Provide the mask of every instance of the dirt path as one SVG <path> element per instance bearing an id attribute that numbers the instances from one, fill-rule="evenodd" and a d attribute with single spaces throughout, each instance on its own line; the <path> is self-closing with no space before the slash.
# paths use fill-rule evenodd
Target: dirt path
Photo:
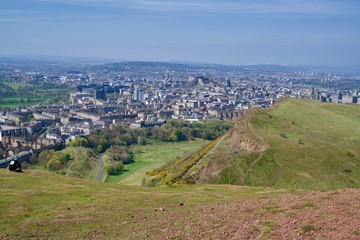
<path id="1" fill-rule="evenodd" d="M 244 185 L 244 183 L 246 179 L 249 175 L 251 171 L 253 166 L 263 157 L 264 153 L 269 147 L 268 143 L 259 135 L 251 124 L 251 120 L 253 116 L 253 113 L 251 113 L 245 118 L 244 125 L 243 127 L 248 129 L 252 135 L 256 138 L 256 140 L 260 142 L 261 146 L 261 148 L 259 152 L 260 153 L 259 157 L 254 160 L 249 167 L 245 174 L 240 180 L 240 185 Z"/>
<path id="2" fill-rule="evenodd" d="M 104 165 L 102 159 L 102 155 L 99 155 L 98 157 L 98 161 L 100 168 L 98 173 L 95 179 L 95 181 L 100 182 L 104 181 L 103 180 L 104 172 Z"/>
<path id="3" fill-rule="evenodd" d="M 244 183 L 246 179 L 249 175 L 251 171 L 253 166 L 263 157 L 263 151 L 262 151 L 257 159 L 255 159 L 249 167 L 245 174 L 241 179 L 240 181 L 240 185 L 244 185 Z"/>
<path id="4" fill-rule="evenodd" d="M 197 163 L 188 170 L 188 173 L 190 173 L 190 176 L 196 179 L 199 174 L 201 174 L 202 169 L 203 170 L 201 166 L 206 158 L 210 155 L 214 154 L 213 153 L 223 141 L 227 136 L 228 136 L 229 132 L 225 134 L 218 140 L 218 141 L 213 148 L 212 148 L 201 158 L 197 161 Z"/>
<path id="5" fill-rule="evenodd" d="M 189 170 L 191 173 L 191 170 L 195 168 L 195 169 L 199 169 L 199 168 L 204 160 L 210 155 L 213 154 L 214 150 L 217 149 L 217 148 L 222 142 L 226 137 L 229 134 L 227 133 L 221 137 L 212 149 L 209 150 L 204 156 L 200 158 L 196 164 L 190 169 Z M 193 175 L 197 172 L 195 170 L 192 175 Z"/>

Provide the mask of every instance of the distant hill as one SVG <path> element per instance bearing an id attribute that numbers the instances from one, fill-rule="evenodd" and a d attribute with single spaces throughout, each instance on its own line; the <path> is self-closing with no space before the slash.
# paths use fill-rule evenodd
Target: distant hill
<path id="1" fill-rule="evenodd" d="M 286 99 L 270 109 L 252 109 L 239 119 L 234 127 L 200 163 L 193 165 L 175 179 L 177 181 L 204 183 L 229 184 L 255 186 L 270 186 L 280 188 L 319 190 L 354 187 L 360 188 L 360 105 L 343 105 L 317 102 L 308 100 Z M 173 165 L 157 171 L 166 177 L 166 172 L 171 173 L 175 169 L 181 169 L 181 161 L 177 160 Z"/>
<path id="2" fill-rule="evenodd" d="M 121 62 L 111 63 L 94 66 L 89 66 L 88 68 L 92 70 L 115 71 L 137 70 L 136 71 L 142 70 L 149 71 L 149 70 L 156 71 L 177 70 L 191 69 L 195 67 L 193 66 L 178 63 L 158 62 L 136 61 L 132 61 L 130 62 Z"/>
<path id="3" fill-rule="evenodd" d="M 188 69 L 189 70 L 197 70 L 201 69 L 210 70 L 236 71 L 253 72 L 297 72 L 299 71 L 331 74 L 360 75 L 360 66 L 356 65 L 350 66 L 331 66 L 291 65 L 269 64 L 237 65 L 230 65 L 209 63 L 172 61 L 167 62 L 153 61 L 131 61 L 119 60 L 111 58 L 91 57 L 69 56 L 34 55 L 0 55 L 0 65 L 20 65 L 45 65 L 71 65 L 76 64 L 83 65 L 79 68 L 83 71 L 89 70 L 112 71 L 122 71 L 132 69 L 136 69 L 162 71 L 168 70 L 172 71 Z"/>
<path id="4" fill-rule="evenodd" d="M 277 65 L 254 65 L 244 66 L 226 65 L 216 64 L 194 63 L 187 63 L 165 62 L 139 61 L 128 61 L 126 62 L 121 62 L 104 64 L 90 67 L 93 71 L 94 70 L 121 71 L 133 69 L 140 70 L 138 69 L 147 70 L 163 71 L 170 70 L 178 70 L 182 71 L 185 69 L 193 70 L 197 69 L 228 70 L 235 71 L 233 70 L 248 71 L 262 71 L 285 72 L 293 72 L 299 70 L 300 67 L 287 66 Z M 300 69 L 304 70 L 309 68 L 302 67 Z"/>

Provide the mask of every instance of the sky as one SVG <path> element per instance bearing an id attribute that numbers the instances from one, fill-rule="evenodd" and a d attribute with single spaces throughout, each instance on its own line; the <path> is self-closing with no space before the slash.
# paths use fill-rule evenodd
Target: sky
<path id="1" fill-rule="evenodd" d="M 121 60 L 196 62 L 238 65 L 265 64 L 296 65 L 319 65 L 360 66 L 360 1 L 355 0 L 150 0 L 0 0 L 0 55 L 36 55 L 110 58 Z"/>

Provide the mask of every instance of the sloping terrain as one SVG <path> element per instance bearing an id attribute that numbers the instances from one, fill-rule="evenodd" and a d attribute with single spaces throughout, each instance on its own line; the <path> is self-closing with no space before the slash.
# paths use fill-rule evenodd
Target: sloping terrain
<path id="1" fill-rule="evenodd" d="M 85 178 L 91 180 L 95 179 L 96 174 L 99 170 L 99 166 L 98 164 L 96 155 L 90 149 L 82 147 L 67 147 L 66 149 L 62 150 L 62 153 L 70 155 L 71 159 L 67 165 L 63 172 L 68 176 L 73 177 L 81 178 Z"/>
<path id="2" fill-rule="evenodd" d="M 125 165 L 125 171 L 118 175 L 109 175 L 105 182 L 122 184 L 129 185 L 135 185 L 139 186 L 145 183 L 147 178 L 146 172 L 147 172 L 159 167 L 167 162 L 172 160 L 181 155 L 188 154 L 197 150 L 206 145 L 207 141 L 200 139 L 195 140 L 197 141 L 192 141 L 169 143 L 158 142 L 150 144 L 144 145 L 136 145 L 131 147 L 134 153 L 134 162 L 130 164 Z"/>
<path id="3" fill-rule="evenodd" d="M 360 191 L 356 189 L 347 189 L 325 192 L 306 192 L 277 190 L 263 187 L 246 187 L 226 185 L 196 185 L 173 188 L 165 187 L 152 188 L 100 183 L 96 183 L 88 180 L 72 178 L 48 172 L 35 170 L 27 170 L 23 173 L 15 173 L 2 169 L 0 173 L 0 239 L 267 239 L 359 239 L 360 231 Z"/>
<path id="4" fill-rule="evenodd" d="M 199 178 L 199 183 L 225 183 L 255 186 L 270 186 L 282 188 L 307 189 L 319 190 L 354 187 L 360 187 L 360 105 L 344 105 L 324 103 L 308 100 L 286 99 L 270 109 L 253 109 L 240 118 L 221 145 L 213 154 L 208 157 Z"/>

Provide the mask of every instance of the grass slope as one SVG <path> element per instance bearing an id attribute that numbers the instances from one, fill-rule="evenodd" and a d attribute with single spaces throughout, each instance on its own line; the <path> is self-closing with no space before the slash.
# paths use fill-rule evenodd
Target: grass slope
<path id="1" fill-rule="evenodd" d="M 256 109 L 251 120 L 251 125 L 262 138 L 268 143 L 269 147 L 255 164 L 254 162 L 260 154 L 249 154 L 239 153 L 232 157 L 226 166 L 219 175 L 220 182 L 239 184 L 239 180 L 244 176 L 250 165 L 254 164 L 243 184 L 257 186 L 263 185 L 284 188 L 319 189 L 331 189 L 353 187 L 360 187 L 360 105 L 344 105 L 324 103 L 308 100 L 288 99 L 267 110 Z"/>
<path id="2" fill-rule="evenodd" d="M 180 142 L 174 143 L 164 143 L 158 142 L 151 144 L 143 146 L 139 145 L 135 146 L 133 150 L 135 152 L 134 157 L 135 162 L 127 165 L 125 165 L 125 172 L 117 175 L 109 175 L 106 180 L 106 182 L 113 183 L 117 183 L 131 185 L 141 185 L 143 180 L 146 176 L 146 172 L 150 171 L 160 166 L 168 161 L 175 159 L 177 157 L 197 150 L 203 146 L 208 142 L 203 140 L 199 139 L 195 141 Z"/>
<path id="3" fill-rule="evenodd" d="M 99 183 L 87 180 L 72 178 L 44 171 L 34 170 L 27 170 L 23 173 L 16 173 L 0 168 L 0 239 L 351 239 L 358 239 L 360 233 L 358 213 L 360 209 L 360 193 L 358 189 L 350 189 L 327 192 L 295 192 L 277 191 L 271 188 L 259 187 L 245 187 L 226 185 L 196 185 L 173 188 L 165 187 L 146 187 Z"/>
<path id="4" fill-rule="evenodd" d="M 71 160 L 67 163 L 67 167 L 64 170 L 65 174 L 72 177 L 84 178 L 92 180 L 95 178 L 99 170 L 99 166 L 97 161 L 97 157 L 93 154 L 92 150 L 87 148 L 81 147 L 68 147 L 65 149 L 61 151 L 65 154 L 69 154 L 71 156 Z"/>
<path id="5" fill-rule="evenodd" d="M 94 238 L 109 239 L 113 238 L 120 239 L 142 239 L 152 231 L 154 235 L 161 235 L 164 229 L 160 225 L 170 224 L 178 229 L 182 221 L 171 222 L 171 216 L 177 213 L 188 214 L 194 206 L 213 206 L 241 199 L 256 198 L 271 195 L 274 191 L 263 188 L 241 188 L 230 186 L 204 186 L 193 188 L 188 187 L 174 188 L 153 188 L 119 185 L 103 183 L 97 183 L 82 179 L 72 178 L 44 171 L 34 170 L 27 170 L 23 173 L 14 173 L 4 169 L 0 169 L 0 181 L 2 185 L 0 189 L 0 239 L 46 239 L 50 238 L 63 239 L 79 239 Z M 165 209 L 165 211 L 158 210 L 161 208 Z M 179 203 L 184 203 L 183 207 Z"/>

